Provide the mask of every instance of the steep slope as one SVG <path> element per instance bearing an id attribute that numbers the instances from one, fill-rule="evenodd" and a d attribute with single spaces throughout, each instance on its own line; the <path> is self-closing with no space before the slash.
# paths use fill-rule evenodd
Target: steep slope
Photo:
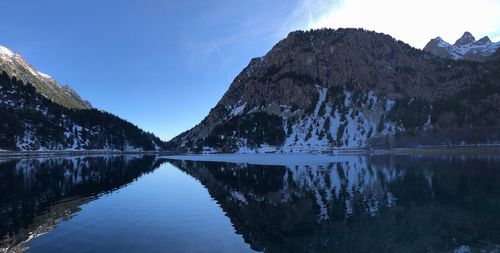
<path id="1" fill-rule="evenodd" d="M 94 109 L 69 109 L 53 102 L 44 96 L 37 92 L 36 88 L 31 85 L 10 77 L 5 71 L 0 76 L 0 150 L 42 151 L 47 150 L 161 150 L 166 146 L 161 140 L 152 134 L 144 132 L 136 126 L 111 114 Z"/>
<path id="2" fill-rule="evenodd" d="M 16 77 L 18 80 L 22 80 L 25 84 L 30 83 L 35 87 L 38 92 L 53 101 L 68 108 L 83 109 L 91 109 L 92 105 L 87 101 L 82 99 L 70 86 L 66 85 L 62 86 L 52 77 L 37 70 L 26 61 L 23 57 L 7 48 L 0 45 L 0 72 L 4 71 L 12 77 Z"/>
<path id="3" fill-rule="evenodd" d="M 500 46 L 500 42 L 493 43 L 490 39 L 486 36 L 476 41 L 475 37 L 469 32 L 465 32 L 461 38 L 459 39 L 452 45 L 445 41 L 439 37 L 433 39 L 425 46 L 423 50 L 439 57 L 447 59 L 452 59 L 456 60 L 461 59 L 466 60 L 477 61 L 481 62 L 487 60 Z"/>
<path id="4" fill-rule="evenodd" d="M 293 32 L 263 57 L 254 59 L 235 79 L 223 97 L 200 124 L 170 141 L 169 145 L 183 151 L 198 152 L 262 152 L 271 151 L 294 152 L 322 151 L 340 148 L 383 147 L 492 142 L 500 140 L 498 131 L 479 131 L 477 136 L 456 133 L 471 128 L 495 128 L 499 126 L 500 82 L 498 62 L 479 63 L 442 59 L 411 47 L 387 35 L 356 29 L 323 29 L 306 32 Z M 422 134 L 430 132 L 437 136 L 421 138 Z M 413 138 L 402 140 L 408 136 Z"/>

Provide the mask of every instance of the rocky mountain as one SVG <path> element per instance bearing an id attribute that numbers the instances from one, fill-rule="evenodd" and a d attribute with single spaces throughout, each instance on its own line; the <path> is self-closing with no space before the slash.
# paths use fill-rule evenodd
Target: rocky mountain
<path id="1" fill-rule="evenodd" d="M 494 53 L 500 46 L 500 42 L 494 43 L 486 36 L 477 41 L 474 36 L 470 32 L 465 32 L 461 38 L 459 39 L 452 45 L 445 41 L 440 37 L 434 38 L 425 46 L 423 50 L 439 57 L 447 59 L 452 59 L 456 60 L 461 59 L 473 61 L 484 61 Z"/>
<path id="2" fill-rule="evenodd" d="M 143 131 L 136 126 L 109 113 L 94 109 L 71 109 L 54 102 L 39 92 L 36 87 L 29 83 L 25 83 L 15 77 L 11 77 L 4 70 L 0 75 L 0 150 L 31 151 L 58 150 L 145 150 L 162 150 L 166 146 L 161 140 L 152 134 Z"/>
<path id="3" fill-rule="evenodd" d="M 88 101 L 84 100 L 68 85 L 61 85 L 52 77 L 37 70 L 32 66 L 20 55 L 7 48 L 0 45 L 0 72 L 4 71 L 9 74 L 9 76 L 14 77 L 26 84 L 29 83 L 33 85 L 39 93 L 53 101 L 68 108 L 83 109 L 91 109 L 92 105 Z"/>
<path id="4" fill-rule="evenodd" d="M 387 35 L 358 29 L 318 30 L 292 32 L 263 57 L 252 59 L 249 64 L 234 80 L 222 98 L 201 123 L 171 140 L 168 145 L 181 151 L 196 152 L 294 152 L 327 151 L 340 148 L 380 148 L 411 147 L 425 145 L 445 145 L 494 144 L 500 142 L 500 62 L 497 57 L 485 62 L 459 61 L 444 59 L 414 48 Z M 465 37 L 459 44 L 471 43 Z"/>

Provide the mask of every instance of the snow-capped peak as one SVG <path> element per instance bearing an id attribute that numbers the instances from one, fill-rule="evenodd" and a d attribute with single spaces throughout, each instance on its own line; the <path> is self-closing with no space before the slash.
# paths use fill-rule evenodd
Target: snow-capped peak
<path id="1" fill-rule="evenodd" d="M 14 52 L 8 48 L 0 45 L 0 73 L 4 71 L 11 76 L 14 76 L 23 82 L 24 84 L 29 83 L 33 85 L 37 90 L 40 93 L 54 102 L 69 108 L 84 109 L 88 109 L 92 108 L 89 102 L 85 101 L 78 96 L 76 92 L 73 91 L 69 92 L 67 88 L 63 88 L 54 78 L 49 75 L 39 71 L 29 63 L 19 54 Z"/>
<path id="2" fill-rule="evenodd" d="M 484 61 L 495 52 L 500 46 L 500 42 L 493 43 L 490 39 L 486 36 L 477 41 L 473 35 L 469 32 L 466 32 L 452 45 L 445 41 L 441 37 L 437 37 L 433 39 L 427 44 L 423 50 L 434 55 L 439 57 L 452 59 L 457 60 L 462 59 L 476 61 Z"/>
<path id="3" fill-rule="evenodd" d="M 0 46 L 0 55 L 3 55 L 8 57 L 11 61 L 15 61 L 22 65 L 34 75 L 45 79 L 53 79 L 51 76 L 42 72 L 38 71 L 32 66 L 28 63 L 27 63 L 25 59 L 8 48 L 1 45 Z"/>
<path id="4" fill-rule="evenodd" d="M 444 40 L 440 37 L 439 36 L 434 39 L 434 40 L 439 47 L 449 47 L 450 45 L 449 43 Z"/>
<path id="5" fill-rule="evenodd" d="M 462 36 L 462 37 L 457 40 L 454 45 L 457 46 L 461 46 L 470 44 L 476 41 L 475 37 L 469 32 L 465 32 Z"/>
<path id="6" fill-rule="evenodd" d="M 492 44 L 492 41 L 490 40 L 488 36 L 484 36 L 484 37 L 477 41 L 476 40 L 476 44 L 484 45 L 485 44 Z"/>
<path id="7" fill-rule="evenodd" d="M 0 54 L 7 55 L 8 57 L 12 57 L 16 54 L 14 52 L 9 49 L 5 47 L 0 45 Z"/>

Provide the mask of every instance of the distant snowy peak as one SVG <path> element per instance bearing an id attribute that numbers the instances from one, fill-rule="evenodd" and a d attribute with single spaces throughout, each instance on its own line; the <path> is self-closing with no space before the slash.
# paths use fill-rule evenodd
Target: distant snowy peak
<path id="1" fill-rule="evenodd" d="M 469 32 L 465 32 L 462 37 L 457 40 L 453 45 L 445 41 L 440 37 L 434 38 L 425 46 L 423 50 L 434 55 L 442 58 L 458 60 L 461 59 L 465 60 L 478 61 L 485 61 L 489 57 L 495 53 L 498 48 L 500 48 L 500 42 L 494 43 L 486 36 L 477 41 L 474 36 Z"/>
<path id="2" fill-rule="evenodd" d="M 465 32 L 462 36 L 462 37 L 457 40 L 454 45 L 457 46 L 465 46 L 470 44 L 476 41 L 475 37 L 469 32 Z"/>
<path id="3" fill-rule="evenodd" d="M 31 83 L 39 93 L 56 103 L 64 106 L 68 108 L 83 109 L 91 109 L 92 105 L 88 101 L 84 100 L 72 89 L 68 85 L 63 86 L 58 83 L 54 78 L 49 75 L 39 71 L 25 60 L 20 54 L 14 52 L 8 48 L 0 45 L 0 72 L 5 71 L 10 77 L 15 77 L 25 83 Z"/>
<path id="4" fill-rule="evenodd" d="M 482 38 L 475 43 L 479 44 L 492 44 L 492 42 L 488 36 L 486 36 Z"/>

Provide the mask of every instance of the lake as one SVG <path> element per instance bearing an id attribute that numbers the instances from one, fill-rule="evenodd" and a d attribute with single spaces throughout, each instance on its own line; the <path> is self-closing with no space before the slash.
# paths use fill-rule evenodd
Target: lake
<path id="1" fill-rule="evenodd" d="M 0 252 L 182 252 L 500 252 L 500 155 L 384 155 L 362 156 L 288 155 L 256 155 L 158 156 L 125 155 L 121 156 L 94 156 L 0 159 Z"/>

